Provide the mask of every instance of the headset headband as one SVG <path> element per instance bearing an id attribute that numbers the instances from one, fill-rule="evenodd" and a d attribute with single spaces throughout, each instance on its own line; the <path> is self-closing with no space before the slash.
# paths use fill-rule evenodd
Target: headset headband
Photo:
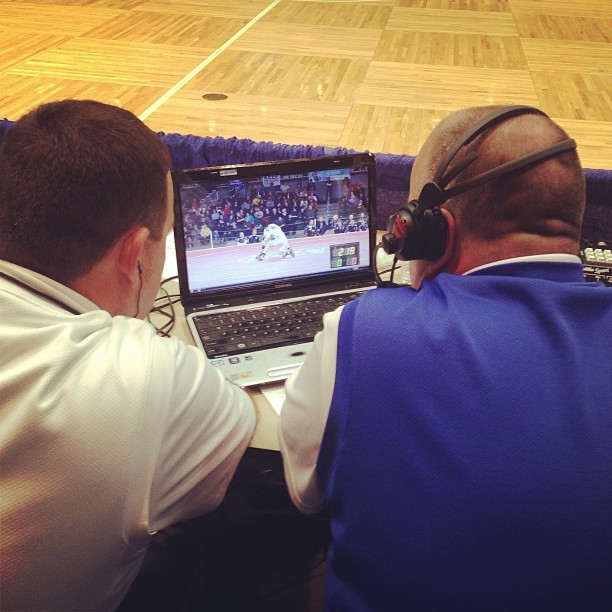
<path id="1" fill-rule="evenodd" d="M 541 150 L 523 156 L 482 173 L 446 190 L 448 184 L 478 158 L 476 151 L 470 151 L 463 160 L 445 174 L 448 167 L 459 150 L 469 144 L 478 136 L 491 126 L 518 115 L 535 113 L 547 116 L 544 112 L 533 107 L 521 105 L 517 105 L 503 108 L 487 115 L 464 132 L 443 158 L 432 181 L 424 186 L 419 202 L 427 208 L 438 206 L 455 196 L 524 167 L 534 165 L 559 154 L 577 147 L 575 140 L 571 139 L 565 139 Z"/>

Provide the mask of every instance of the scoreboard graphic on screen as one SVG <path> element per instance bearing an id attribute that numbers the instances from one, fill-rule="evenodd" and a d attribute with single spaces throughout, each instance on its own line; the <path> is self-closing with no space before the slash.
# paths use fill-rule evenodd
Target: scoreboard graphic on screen
<path id="1" fill-rule="evenodd" d="M 354 267 L 359 265 L 359 243 L 355 242 L 330 246 L 331 268 L 335 269 L 347 267 Z"/>

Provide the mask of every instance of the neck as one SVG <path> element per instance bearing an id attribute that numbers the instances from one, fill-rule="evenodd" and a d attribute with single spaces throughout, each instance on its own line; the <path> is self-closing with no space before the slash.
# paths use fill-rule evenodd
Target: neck
<path id="1" fill-rule="evenodd" d="M 579 249 L 578 243 L 571 239 L 564 237 L 548 237 L 525 233 L 509 235 L 493 241 L 479 239 L 472 237 L 465 237 L 459 238 L 459 242 L 450 261 L 445 267 L 444 271 L 456 274 L 462 274 L 474 268 L 501 260 L 519 257 L 556 253 L 560 253 L 576 255 Z"/>
<path id="2" fill-rule="evenodd" d="M 139 309 L 140 293 L 142 286 L 142 278 L 136 286 L 130 285 L 124 276 L 116 273 L 104 265 L 98 265 L 89 272 L 70 283 L 69 287 L 82 295 L 113 316 L 121 315 L 135 317 Z"/>

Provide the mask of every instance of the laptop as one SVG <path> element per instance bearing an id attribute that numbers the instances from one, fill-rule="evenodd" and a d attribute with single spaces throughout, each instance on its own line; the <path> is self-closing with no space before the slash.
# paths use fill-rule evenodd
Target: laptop
<path id="1" fill-rule="evenodd" d="M 175 202 L 175 240 L 181 300 L 189 328 L 195 342 L 228 380 L 243 388 L 282 381 L 302 364 L 322 323 L 323 314 L 376 286 L 373 267 L 376 232 L 375 198 L 376 194 L 375 159 L 371 153 L 355 153 L 307 159 L 287 160 L 173 171 Z"/>

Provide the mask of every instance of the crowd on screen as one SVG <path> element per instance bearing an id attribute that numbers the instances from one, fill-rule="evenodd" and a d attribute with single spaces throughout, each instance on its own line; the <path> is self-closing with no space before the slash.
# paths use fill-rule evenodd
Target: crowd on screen
<path id="1" fill-rule="evenodd" d="M 194 189 L 190 201 L 182 201 L 186 248 L 200 248 L 209 246 L 256 243 L 261 241 L 263 230 L 270 222 L 279 225 L 288 236 L 317 236 L 329 233 L 340 233 L 360 231 L 368 228 L 367 209 L 367 192 L 364 186 L 345 177 L 342 181 L 327 181 L 287 184 L 267 187 L 260 183 L 244 189 L 228 189 L 221 193 L 216 191 L 208 193 L 201 189 Z"/>

